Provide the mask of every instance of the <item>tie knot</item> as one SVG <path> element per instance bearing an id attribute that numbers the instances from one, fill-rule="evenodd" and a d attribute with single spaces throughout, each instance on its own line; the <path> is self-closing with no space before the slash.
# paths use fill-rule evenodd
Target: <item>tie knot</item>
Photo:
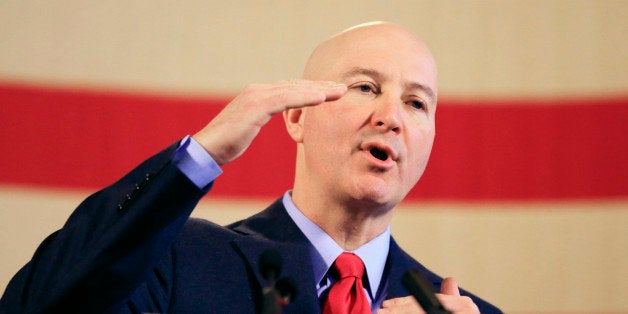
<path id="1" fill-rule="evenodd" d="M 364 273 L 365 268 L 363 263 L 361 259 L 357 255 L 348 252 L 344 252 L 335 260 L 334 265 L 335 269 L 339 272 L 340 278 L 355 277 L 361 279 Z"/>

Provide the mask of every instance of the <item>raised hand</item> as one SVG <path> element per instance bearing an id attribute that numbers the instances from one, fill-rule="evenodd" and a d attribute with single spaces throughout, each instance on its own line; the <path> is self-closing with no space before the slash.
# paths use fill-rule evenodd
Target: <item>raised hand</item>
<path id="1" fill-rule="evenodd" d="M 210 123 L 192 137 L 204 147 L 219 165 L 225 164 L 239 157 L 249 146 L 262 127 L 270 120 L 272 116 L 287 109 L 318 105 L 324 102 L 336 100 L 340 98 L 346 93 L 347 89 L 345 85 L 327 81 L 290 80 L 267 84 L 257 84 L 249 85 L 226 106 Z"/>

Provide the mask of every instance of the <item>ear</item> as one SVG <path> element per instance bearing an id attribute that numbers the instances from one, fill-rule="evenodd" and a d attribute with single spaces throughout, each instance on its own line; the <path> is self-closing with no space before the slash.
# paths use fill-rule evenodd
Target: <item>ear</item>
<path id="1" fill-rule="evenodd" d="M 303 122 L 305 115 L 304 108 L 294 108 L 292 109 L 286 109 L 283 113 L 283 115 L 286 126 L 287 131 L 290 136 L 295 142 L 300 143 L 303 141 Z"/>

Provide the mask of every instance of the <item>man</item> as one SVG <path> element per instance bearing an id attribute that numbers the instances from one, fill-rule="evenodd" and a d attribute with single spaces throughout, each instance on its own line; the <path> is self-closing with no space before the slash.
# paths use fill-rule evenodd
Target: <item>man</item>
<path id="1" fill-rule="evenodd" d="M 280 276 L 292 278 L 298 295 L 284 308 L 285 312 L 324 313 L 353 312 L 423 312 L 401 284 L 401 276 L 407 269 L 417 269 L 441 292 L 437 297 L 446 309 L 455 313 L 499 313 L 499 309 L 460 289 L 452 278 L 442 280 L 404 253 L 390 237 L 390 223 L 394 208 L 417 182 L 425 169 L 433 143 L 437 97 L 437 72 L 434 60 L 425 44 L 407 29 L 390 23 L 370 23 L 351 28 L 319 45 L 308 60 L 302 79 L 248 87 L 201 131 L 151 158 L 113 185 L 89 197 L 76 210 L 63 228 L 44 241 L 33 258 L 12 280 L 0 304 L 0 309 L 7 312 L 191 312 L 242 313 L 259 312 L 264 305 L 263 288 L 271 286 L 273 281 L 260 266 L 260 256 L 272 249 L 278 251 L 284 261 Z M 298 147 L 294 188 L 263 212 L 224 228 L 205 221 L 188 218 L 195 204 L 209 189 L 220 172 L 219 167 L 243 154 L 263 125 L 274 115 L 282 112 L 287 131 Z M 345 260 L 361 273 L 348 276 L 342 275 Z M 337 305 L 345 292 L 350 294 L 350 303 Z"/>

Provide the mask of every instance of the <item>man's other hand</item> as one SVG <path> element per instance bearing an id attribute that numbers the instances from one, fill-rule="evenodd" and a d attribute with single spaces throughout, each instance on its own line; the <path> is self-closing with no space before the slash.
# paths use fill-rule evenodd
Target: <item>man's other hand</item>
<path id="1" fill-rule="evenodd" d="M 441 293 L 435 295 L 436 296 L 445 309 L 453 313 L 476 314 L 480 313 L 478 308 L 473 302 L 471 298 L 464 296 L 460 296 L 459 288 L 455 279 L 450 277 L 444 279 L 441 285 Z M 426 313 L 412 296 L 407 296 L 407 297 L 385 300 L 382 305 L 382 309 L 377 310 L 377 314 L 402 313 Z"/>

